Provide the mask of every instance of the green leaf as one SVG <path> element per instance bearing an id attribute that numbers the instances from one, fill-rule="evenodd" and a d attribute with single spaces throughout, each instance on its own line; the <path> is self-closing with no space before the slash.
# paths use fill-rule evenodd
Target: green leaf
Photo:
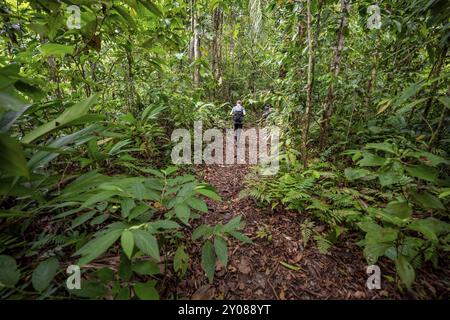
<path id="1" fill-rule="evenodd" d="M 113 9 L 114 8 L 124 20 L 128 25 L 130 28 L 135 29 L 136 29 L 136 24 L 134 20 L 128 12 L 126 8 L 123 7 L 118 5 L 114 5 Z"/>
<path id="2" fill-rule="evenodd" d="M 407 288 L 411 287 L 415 279 L 415 273 L 414 269 L 408 261 L 403 255 L 401 255 L 395 260 L 396 270 L 402 281 L 406 286 Z"/>
<path id="3" fill-rule="evenodd" d="M 9 89 L 10 90 L 4 90 L 0 91 L 0 110 L 4 109 L 9 110 L 16 113 L 19 117 L 21 113 L 30 107 L 30 104 L 28 103 L 20 96 L 13 90 Z M 10 121 L 6 122 L 8 121 L 2 119 L 2 125 L 1 127 L 3 132 L 6 132 Z M 16 118 L 13 114 L 12 118 Z M 9 119 L 11 116 L 9 114 Z"/>
<path id="4" fill-rule="evenodd" d="M 0 284 L 9 287 L 14 287 L 19 280 L 20 276 L 20 272 L 17 268 L 16 262 L 14 258 L 10 256 L 4 255 L 0 255 Z"/>
<path id="5" fill-rule="evenodd" d="M 92 274 L 103 282 L 113 281 L 114 279 L 114 272 L 112 269 L 106 267 L 99 269 Z"/>
<path id="6" fill-rule="evenodd" d="M 422 233 L 428 240 L 438 241 L 438 236 L 441 234 L 450 233 L 450 224 L 444 222 L 432 217 L 427 217 L 429 218 L 416 220 L 409 224 L 408 227 L 410 229 Z"/>
<path id="7" fill-rule="evenodd" d="M 140 3 L 145 6 L 145 8 L 154 14 L 155 16 L 160 17 L 162 16 L 162 12 L 161 11 L 152 1 L 146 0 L 139 0 Z"/>
<path id="8" fill-rule="evenodd" d="M 211 199 L 216 201 L 220 201 L 222 200 L 220 196 L 215 192 L 209 189 L 207 189 L 203 187 L 197 187 L 196 190 L 196 192 L 201 194 Z"/>
<path id="9" fill-rule="evenodd" d="M 118 194 L 118 192 L 116 191 L 101 191 L 103 192 L 99 192 L 90 197 L 82 204 L 81 208 L 86 208 L 92 206 L 92 205 L 103 201 L 108 200 Z"/>
<path id="10" fill-rule="evenodd" d="M 396 105 L 400 105 L 413 96 L 417 93 L 418 93 L 421 88 L 427 83 L 423 81 L 419 81 L 421 82 L 414 83 L 412 84 L 399 94 L 396 98 Z"/>
<path id="11" fill-rule="evenodd" d="M 450 188 L 447 188 L 443 190 L 439 195 L 439 199 L 442 199 L 450 196 Z"/>
<path id="12" fill-rule="evenodd" d="M 155 275 L 160 273 L 160 269 L 158 265 L 155 263 L 151 261 L 138 261 L 133 264 L 132 269 L 132 270 L 140 275 Z"/>
<path id="13" fill-rule="evenodd" d="M 226 224 L 225 225 L 223 230 L 224 232 L 228 232 L 233 231 L 239 228 L 241 224 L 241 216 L 236 216 Z"/>
<path id="14" fill-rule="evenodd" d="M 187 270 L 189 262 L 189 257 L 186 253 L 184 249 L 186 247 L 182 246 L 181 246 L 177 248 L 174 258 L 173 262 L 174 264 L 174 269 L 180 276 L 184 276 Z"/>
<path id="15" fill-rule="evenodd" d="M 405 202 L 394 201 L 389 203 L 385 209 L 385 211 L 393 215 L 402 219 L 404 219 L 410 217 L 412 210 L 408 204 L 409 203 Z"/>
<path id="16" fill-rule="evenodd" d="M 373 149 L 377 150 L 382 151 L 396 155 L 397 153 L 395 149 L 395 146 L 389 143 L 385 142 L 381 143 L 370 143 L 366 144 L 365 148 L 368 149 Z"/>
<path id="17" fill-rule="evenodd" d="M 208 240 L 209 241 L 206 241 L 202 248 L 202 256 L 201 265 L 206 274 L 208 278 L 210 283 L 212 283 L 214 276 L 215 271 L 216 257 L 214 251 L 214 247 L 212 243 Z"/>
<path id="18" fill-rule="evenodd" d="M 444 158 L 440 156 L 424 151 L 415 151 L 409 154 L 411 155 L 411 156 L 416 158 L 427 165 L 435 167 L 441 164 L 449 164 L 450 162 Z"/>
<path id="19" fill-rule="evenodd" d="M 134 235 L 134 239 L 137 247 L 144 253 L 150 256 L 158 261 L 160 260 L 159 250 L 159 246 L 157 240 L 150 232 L 142 230 L 132 230 L 132 231 Z"/>
<path id="20" fill-rule="evenodd" d="M 216 236 L 214 240 L 214 244 L 215 252 L 219 260 L 225 268 L 227 266 L 228 260 L 228 250 L 227 243 L 224 238 L 220 237 L 221 236 Z"/>
<path id="21" fill-rule="evenodd" d="M 98 281 L 88 280 L 81 279 L 81 289 L 77 289 L 69 290 L 68 291 L 72 294 L 79 297 L 94 299 L 99 299 L 103 297 L 108 293 L 108 289 L 105 285 Z"/>
<path id="22" fill-rule="evenodd" d="M 33 130 L 25 136 L 22 140 L 23 143 L 30 143 L 35 140 L 53 131 L 70 125 L 74 121 L 83 116 L 87 113 L 89 109 L 96 101 L 98 97 L 98 93 L 72 106 L 67 109 L 59 116 L 55 119 Z"/>
<path id="23" fill-rule="evenodd" d="M 73 220 L 72 219 L 71 227 L 72 229 L 77 227 L 81 225 L 93 217 L 97 212 L 94 210 L 85 213 L 78 217 Z"/>
<path id="24" fill-rule="evenodd" d="M 174 210 L 177 217 L 178 218 L 185 224 L 188 224 L 191 212 L 190 213 L 190 209 L 186 204 L 182 203 L 180 203 L 175 205 Z"/>
<path id="25" fill-rule="evenodd" d="M 239 232 L 235 231 L 229 231 L 227 232 L 235 238 L 243 242 L 248 244 L 252 244 L 253 242 L 250 238 L 243 234 Z"/>
<path id="26" fill-rule="evenodd" d="M 133 253 L 134 245 L 134 240 L 133 233 L 129 230 L 123 230 L 121 237 L 121 244 L 124 251 L 128 258 L 131 259 Z"/>
<path id="27" fill-rule="evenodd" d="M 393 162 L 392 164 L 388 166 L 383 168 L 379 171 L 378 176 L 379 181 L 382 187 L 383 186 L 388 186 L 397 183 L 402 179 L 403 175 L 403 168 L 401 164 L 397 162 Z"/>
<path id="28" fill-rule="evenodd" d="M 142 300 L 159 300 L 159 294 L 155 288 L 155 282 L 153 281 L 148 281 L 150 282 L 142 283 L 138 283 L 133 286 L 134 292 L 135 292 L 137 297 Z"/>
<path id="29" fill-rule="evenodd" d="M 117 294 L 115 300 L 122 301 L 130 300 L 130 289 L 127 287 L 123 287 L 125 288 L 121 288 Z"/>
<path id="30" fill-rule="evenodd" d="M 29 178 L 29 172 L 27 164 L 21 145 L 15 140 L 11 138 L 4 134 L 0 134 L 0 169 L 4 171 L 7 175 L 12 176 L 20 176 Z"/>
<path id="31" fill-rule="evenodd" d="M 202 237 L 208 237 L 212 234 L 213 230 L 213 228 L 207 225 L 201 225 L 195 229 L 192 234 L 192 240 L 194 241 Z"/>
<path id="32" fill-rule="evenodd" d="M 413 199 L 422 206 L 427 209 L 436 209 L 445 210 L 445 208 L 442 203 L 437 197 L 433 195 L 428 192 L 422 192 L 412 191 L 411 194 Z"/>
<path id="33" fill-rule="evenodd" d="M 121 281 L 126 282 L 130 281 L 131 278 L 133 274 L 132 266 L 131 261 L 124 253 L 121 253 L 120 258 L 120 262 L 118 272 Z"/>
<path id="34" fill-rule="evenodd" d="M 152 222 L 148 225 L 155 230 L 160 229 L 176 229 L 180 228 L 180 225 L 174 221 L 170 220 L 158 220 L 154 222 Z"/>
<path id="35" fill-rule="evenodd" d="M 127 218 L 130 213 L 131 210 L 135 207 L 135 203 L 133 199 L 127 198 L 120 201 L 121 211 L 122 216 L 123 218 Z"/>
<path id="36" fill-rule="evenodd" d="M 32 274 L 32 282 L 33 288 L 37 291 L 41 292 L 45 290 L 50 284 L 53 279 L 57 273 L 59 267 L 59 263 L 56 258 L 52 257 L 40 263 L 37 267 Z"/>
<path id="37" fill-rule="evenodd" d="M 445 108 L 450 109 L 450 97 L 446 96 L 441 96 L 437 99 L 444 105 Z"/>
<path id="38" fill-rule="evenodd" d="M 85 245 L 76 252 L 73 256 L 82 255 L 82 258 L 79 259 L 77 264 L 81 266 L 87 264 L 102 254 L 121 236 L 123 229 L 113 229 L 92 240 Z"/>
<path id="39" fill-rule="evenodd" d="M 63 58 L 66 54 L 72 55 L 74 51 L 74 46 L 64 45 L 52 43 L 48 43 L 41 45 L 40 49 L 44 56 L 51 56 L 51 55 Z"/>
<path id="40" fill-rule="evenodd" d="M 424 180 L 432 182 L 436 181 L 438 176 L 438 172 L 436 168 L 431 167 L 424 165 L 417 165 L 413 166 L 412 165 L 408 166 L 404 166 L 404 168 L 408 173 L 410 176 L 418 178 Z"/>
<path id="41" fill-rule="evenodd" d="M 359 160 L 357 164 L 362 167 L 367 167 L 382 166 L 386 163 L 386 159 L 377 155 L 373 154 L 369 152 L 364 152 L 363 154 L 363 158 L 360 160 Z"/>
<path id="42" fill-rule="evenodd" d="M 195 198 L 189 198 L 184 202 L 192 208 L 201 212 L 206 213 L 208 212 L 208 208 L 206 204 L 203 200 Z"/>
<path id="43" fill-rule="evenodd" d="M 346 168 L 344 172 L 344 173 L 346 177 L 349 181 L 353 181 L 364 177 L 372 173 L 370 171 L 365 169 L 351 168 Z"/>

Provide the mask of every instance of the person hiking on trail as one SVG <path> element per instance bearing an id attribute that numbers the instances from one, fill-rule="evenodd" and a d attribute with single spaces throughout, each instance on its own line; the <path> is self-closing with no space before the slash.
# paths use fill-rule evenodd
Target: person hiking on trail
<path id="1" fill-rule="evenodd" d="M 244 117 L 246 113 L 241 101 L 239 99 L 236 104 L 232 109 L 231 113 L 229 114 L 233 116 L 234 127 L 235 133 L 235 138 L 238 142 L 240 136 L 240 132 L 243 127 Z"/>

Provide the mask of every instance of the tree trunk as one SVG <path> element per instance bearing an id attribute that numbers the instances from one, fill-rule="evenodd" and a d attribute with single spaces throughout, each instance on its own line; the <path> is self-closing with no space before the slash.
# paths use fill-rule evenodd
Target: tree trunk
<path id="1" fill-rule="evenodd" d="M 334 92 L 334 86 L 335 78 L 339 75 L 342 56 L 342 51 L 344 47 L 344 35 L 347 28 L 348 20 L 348 16 L 350 8 L 349 0 L 341 0 L 341 5 L 342 15 L 340 21 L 340 25 L 337 34 L 337 38 L 336 45 L 334 48 L 334 52 L 330 68 L 333 78 L 329 86 L 323 110 L 323 113 L 321 122 L 320 145 L 321 150 L 326 144 L 328 139 L 329 134 L 330 120 L 333 112 Z"/>
<path id="2" fill-rule="evenodd" d="M 214 35 L 213 33 L 212 52 L 212 70 L 214 79 L 220 91 L 221 84 L 222 80 L 222 31 L 223 21 L 223 12 L 219 9 L 215 9 L 213 13 L 213 27 Z M 214 95 L 216 98 L 217 94 L 217 90 L 215 90 Z"/>
<path id="3" fill-rule="evenodd" d="M 194 63 L 193 78 L 194 87 L 198 87 L 200 80 L 200 69 L 198 63 L 197 63 L 200 58 L 200 42 L 198 28 L 198 20 L 197 13 L 195 7 L 195 0 L 191 0 L 191 30 L 193 34 L 193 37 L 191 41 L 191 58 Z"/>
<path id="4" fill-rule="evenodd" d="M 312 41 L 311 18 L 311 0 L 307 0 L 307 29 L 308 51 L 308 60 L 307 83 L 306 108 L 304 116 L 303 116 L 301 153 L 303 160 L 303 164 L 306 168 L 308 158 L 307 145 L 309 132 L 310 122 L 310 118 L 312 106 L 313 79 L 314 75 L 314 64 L 315 60 L 313 43 Z"/>

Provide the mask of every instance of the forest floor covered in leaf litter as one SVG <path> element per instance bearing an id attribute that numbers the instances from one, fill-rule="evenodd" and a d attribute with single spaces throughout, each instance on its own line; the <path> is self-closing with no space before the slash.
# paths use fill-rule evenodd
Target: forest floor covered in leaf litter
<path id="1" fill-rule="evenodd" d="M 236 216 L 241 215 L 245 225 L 243 232 L 253 240 L 254 244 L 244 244 L 234 239 L 228 238 L 229 260 L 227 268 L 217 263 L 214 281 L 210 284 L 204 275 L 201 266 L 201 244 L 188 247 L 192 265 L 186 277 L 175 284 L 178 298 L 199 300 L 220 299 L 269 299 L 273 300 L 310 299 L 417 299 L 426 298 L 449 299 L 450 291 L 447 279 L 450 279 L 450 272 L 447 267 L 432 271 L 430 266 L 423 267 L 411 292 L 399 292 L 395 283 L 395 266 L 382 258 L 378 263 L 382 271 L 381 290 L 369 290 L 365 285 L 369 276 L 366 272 L 367 263 L 358 244 L 358 234 L 350 231 L 340 237 L 340 241 L 333 245 L 328 254 L 321 254 L 312 241 L 305 247 L 303 243 L 300 226 L 306 215 L 279 208 L 262 207 L 250 198 L 240 198 L 239 194 L 244 188 L 244 180 L 250 169 L 248 165 L 203 165 L 195 167 L 197 174 L 201 179 L 215 187 L 222 198 L 221 202 L 206 200 L 210 211 L 202 217 L 202 222 L 211 225 L 227 222 Z M 316 224 L 317 231 L 322 232 L 327 226 Z M 172 286 L 168 283 L 167 290 L 174 292 Z"/>

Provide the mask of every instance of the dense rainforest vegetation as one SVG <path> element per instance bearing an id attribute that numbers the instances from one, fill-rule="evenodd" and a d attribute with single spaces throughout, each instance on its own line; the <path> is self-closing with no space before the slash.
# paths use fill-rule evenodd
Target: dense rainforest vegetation
<path id="1" fill-rule="evenodd" d="M 0 0 L 0 299 L 235 299 L 386 298 L 449 299 L 450 201 L 450 81 L 449 67 L 450 5 L 446 0 L 150 0 Z M 258 175 L 258 165 L 175 165 L 171 160 L 173 130 L 184 127 L 192 133 L 195 121 L 202 121 L 203 128 L 232 128 L 231 109 L 238 99 L 246 109 L 245 128 L 272 126 L 280 127 L 279 170 L 276 175 Z M 366 266 L 379 266 L 382 284 L 375 289 L 366 287 Z M 264 107 L 270 106 L 270 114 L 263 118 Z"/>

